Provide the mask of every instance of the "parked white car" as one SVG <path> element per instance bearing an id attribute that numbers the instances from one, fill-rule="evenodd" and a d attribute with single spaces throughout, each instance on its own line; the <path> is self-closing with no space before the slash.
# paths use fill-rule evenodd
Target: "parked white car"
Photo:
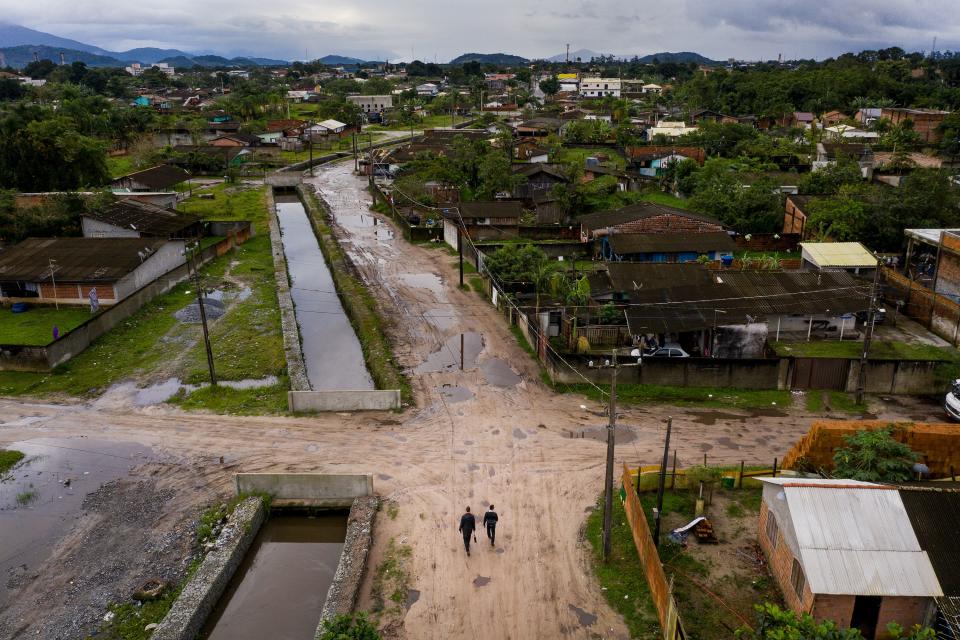
<path id="1" fill-rule="evenodd" d="M 945 396 L 944 403 L 944 407 L 945 411 L 952 420 L 960 422 L 960 379 L 954 380 Z"/>
<path id="2" fill-rule="evenodd" d="M 647 357 L 653 357 L 686 358 L 691 357 L 678 343 L 666 343 L 648 354 Z"/>

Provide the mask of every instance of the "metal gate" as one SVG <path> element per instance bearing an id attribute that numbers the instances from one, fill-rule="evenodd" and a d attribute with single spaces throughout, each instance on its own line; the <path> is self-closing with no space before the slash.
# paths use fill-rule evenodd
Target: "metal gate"
<path id="1" fill-rule="evenodd" d="M 795 389 L 814 389 L 845 390 L 850 368 L 850 360 L 843 358 L 794 358 L 793 362 L 790 388 Z"/>

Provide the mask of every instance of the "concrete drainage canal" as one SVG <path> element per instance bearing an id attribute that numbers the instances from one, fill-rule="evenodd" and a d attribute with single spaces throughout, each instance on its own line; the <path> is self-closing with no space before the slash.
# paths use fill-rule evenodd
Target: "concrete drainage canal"
<path id="1" fill-rule="evenodd" d="M 399 407 L 399 392 L 376 390 L 372 377 L 366 367 L 362 348 L 338 295 L 334 281 L 305 208 L 297 195 L 292 193 L 276 193 L 274 197 L 283 250 L 286 260 L 290 293 L 299 334 L 299 342 L 310 390 L 296 389 L 290 392 L 290 410 L 295 411 L 326 410 L 335 411 L 361 409 L 390 409 Z"/>
<path id="2" fill-rule="evenodd" d="M 238 474 L 235 481 L 240 494 L 257 494 L 240 502 L 220 531 L 217 540 L 160 625 L 153 631 L 152 640 L 232 639 L 245 640 L 268 638 L 280 640 L 309 640 L 317 636 L 324 620 L 354 609 L 372 540 L 373 519 L 379 503 L 373 492 L 372 476 L 359 475 L 285 474 Z M 269 514 L 260 495 L 271 495 Z"/>

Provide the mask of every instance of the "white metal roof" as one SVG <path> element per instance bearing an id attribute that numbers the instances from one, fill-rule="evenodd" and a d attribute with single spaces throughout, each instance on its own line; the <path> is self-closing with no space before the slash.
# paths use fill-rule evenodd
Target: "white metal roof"
<path id="1" fill-rule="evenodd" d="M 956 234 L 960 234 L 960 229 L 952 228 L 919 228 L 917 229 L 905 229 L 904 232 L 908 237 L 912 237 L 932 245 L 939 245 L 940 241 L 941 232 Z"/>
<path id="2" fill-rule="evenodd" d="M 337 121 L 333 119 L 328 119 L 321 122 L 317 123 L 317 126 L 327 129 L 332 130 L 345 128 L 347 125 L 344 123 Z"/>
<path id="3" fill-rule="evenodd" d="M 792 475 L 783 475 L 775 477 L 759 477 L 755 479 L 770 484 L 782 485 L 791 484 L 796 484 L 826 486 L 882 486 L 875 483 L 857 480 L 843 479 L 807 478 L 807 477 Z"/>
<path id="4" fill-rule="evenodd" d="M 800 242 L 800 246 L 802 250 L 803 257 L 819 267 L 875 267 L 878 261 L 860 242 Z"/>
<path id="5" fill-rule="evenodd" d="M 940 596 L 942 591 L 926 552 L 922 551 L 898 492 L 890 488 L 844 480 L 836 480 L 820 483 L 801 478 L 779 479 L 785 495 L 805 574 L 813 593 L 894 596 Z"/>

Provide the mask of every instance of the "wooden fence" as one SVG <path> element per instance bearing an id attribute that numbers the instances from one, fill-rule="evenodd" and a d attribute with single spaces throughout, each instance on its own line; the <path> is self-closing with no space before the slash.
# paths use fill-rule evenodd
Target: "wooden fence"
<path id="1" fill-rule="evenodd" d="M 671 584 L 667 579 L 656 548 L 653 541 L 642 505 L 632 482 L 633 477 L 628 466 L 624 464 L 622 477 L 623 489 L 622 493 L 626 515 L 631 528 L 634 541 L 657 612 L 664 640 L 683 640 L 685 637 L 679 616 L 677 604 L 672 594 Z"/>

